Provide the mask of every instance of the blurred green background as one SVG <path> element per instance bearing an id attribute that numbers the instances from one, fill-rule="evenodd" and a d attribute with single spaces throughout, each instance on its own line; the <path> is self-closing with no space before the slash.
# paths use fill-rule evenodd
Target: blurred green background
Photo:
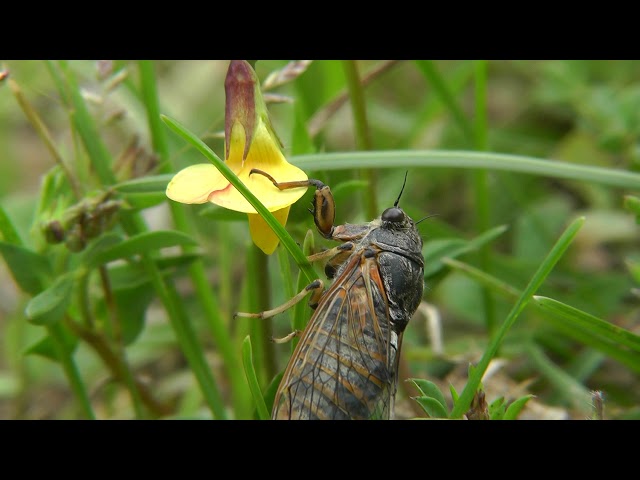
<path id="1" fill-rule="evenodd" d="M 369 222 L 372 192 L 378 214 L 398 197 L 405 171 L 410 171 L 401 206 L 415 219 L 434 215 L 419 225 L 425 242 L 425 305 L 410 322 L 404 340 L 396 417 L 422 416 L 406 378 L 428 378 L 448 393 L 451 384 L 459 393 L 465 384 L 469 364 L 478 361 L 516 299 L 563 230 L 574 218 L 585 216 L 584 226 L 537 294 L 550 297 L 620 329 L 609 331 L 547 315 L 530 304 L 510 329 L 483 381 L 487 401 L 533 394 L 521 418 L 592 418 L 592 391 L 603 391 L 606 418 L 636 418 L 640 413 L 640 351 L 635 344 L 640 327 L 638 284 L 640 277 L 638 210 L 631 205 L 640 185 L 635 176 L 626 185 L 600 182 L 597 173 L 586 173 L 583 178 L 561 178 L 552 167 L 533 175 L 491 167 L 490 160 L 481 169 L 457 168 L 455 164 L 405 166 L 400 152 L 481 152 L 509 154 L 575 165 L 636 173 L 640 170 L 640 61 L 318 61 L 299 63 L 280 78 L 271 75 L 290 65 L 286 60 L 260 60 L 255 64 L 275 127 L 292 164 L 305 153 L 319 155 L 306 172 L 331 186 L 336 196 L 337 224 Z M 61 259 L 54 267 L 62 273 L 71 261 L 61 245 L 46 245 L 41 228 L 43 222 L 59 217 L 60 212 L 43 204 L 43 178 L 55 165 L 54 158 L 18 103 L 17 87 L 47 128 L 59 154 L 81 180 L 86 196 L 104 187 L 91 163 L 85 139 L 74 122 L 75 107 L 64 95 L 71 74 L 107 153 L 117 182 L 169 173 L 206 159 L 165 126 L 167 159 L 154 150 L 140 64 L 132 61 L 69 61 L 63 68 L 52 62 L 0 60 L 6 78 L 0 82 L 0 204 L 27 248 Z M 253 284 L 267 284 L 268 307 L 280 304 L 296 289 L 297 268 L 282 249 L 256 266 L 245 217 L 207 205 L 180 205 L 189 223 L 222 323 L 230 334 L 229 346 L 239 360 L 243 338 L 251 333 L 259 384 L 268 399 L 274 372 L 281 372 L 290 354 L 289 345 L 263 346 L 263 337 L 291 332 L 290 313 L 273 318 L 265 331 L 256 331 L 255 321 L 231 319 L 234 310 L 255 311 Z M 153 289 L 138 292 L 129 312 L 136 311 L 124 347 L 128 371 L 162 407 L 141 415 L 124 380 L 117 382 L 93 344 L 82 340 L 70 350 L 96 418 L 211 418 L 212 414 L 164 309 Z M 25 309 L 33 296 L 21 290 L 7 264 L 0 260 L 0 419 L 83 418 L 61 363 L 33 347 L 52 333 L 26 320 Z M 224 82 L 228 61 L 152 61 L 160 111 L 201 137 L 220 158 L 224 156 Z M 229 418 L 255 418 L 255 406 L 246 386 L 235 393 L 219 345 L 185 268 L 165 273 L 175 287 Z M 176 228 L 162 188 L 158 188 L 135 209 L 151 232 Z M 364 160 L 360 168 L 323 168 L 322 155 L 367 150 L 389 153 L 386 163 Z M 306 208 L 313 194 L 310 190 L 291 210 L 287 230 L 300 245 L 314 224 Z M 515 288 L 516 294 L 483 285 L 458 266 L 441 262 L 444 257 L 453 257 Z M 88 282 L 89 307 L 98 321 L 107 315 L 97 277 Z M 332 246 L 314 231 L 316 247 Z M 79 316 L 80 306 L 70 306 L 70 316 Z M 273 366 L 263 366 L 271 348 Z M 353 88 L 354 71 L 362 85 Z"/>

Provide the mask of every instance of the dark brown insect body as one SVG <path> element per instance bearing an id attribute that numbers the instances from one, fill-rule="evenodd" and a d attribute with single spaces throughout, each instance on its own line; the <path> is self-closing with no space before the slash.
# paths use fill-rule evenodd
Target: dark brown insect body
<path id="1" fill-rule="evenodd" d="M 422 240 L 413 220 L 396 205 L 385 210 L 379 218 L 367 224 L 333 226 L 333 199 L 329 189 L 319 181 L 308 180 L 317 188 L 313 212 L 316 225 L 324 237 L 345 243 L 331 250 L 312 256 L 310 260 L 330 257 L 324 270 L 334 281 L 327 291 L 312 298 L 319 298 L 316 308 L 290 360 L 276 394 L 272 415 L 273 419 L 389 419 L 392 415 L 398 376 L 398 363 L 403 333 L 408 322 L 420 303 L 423 291 L 423 273 Z M 295 182 L 280 184 L 273 183 L 280 188 L 293 188 Z M 321 288 L 321 282 L 310 285 L 309 290 Z"/>

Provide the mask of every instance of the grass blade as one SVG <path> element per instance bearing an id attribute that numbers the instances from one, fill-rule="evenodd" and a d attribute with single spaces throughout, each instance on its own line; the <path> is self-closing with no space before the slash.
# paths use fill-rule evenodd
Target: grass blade
<path id="1" fill-rule="evenodd" d="M 473 143 L 474 135 L 472 127 L 466 116 L 458 105 L 454 96 L 445 81 L 439 73 L 431 60 L 416 60 L 415 63 L 421 72 L 433 88 L 436 94 L 440 97 L 451 113 L 454 119 L 463 132 L 470 145 Z"/>
<path id="2" fill-rule="evenodd" d="M 526 343 L 526 350 L 529 357 L 533 363 L 537 368 L 547 379 L 570 405 L 575 408 L 586 412 L 590 411 L 591 399 L 591 392 L 571 376 L 558 367 L 543 353 L 542 349 L 532 342 Z"/>
<path id="3" fill-rule="evenodd" d="M 634 334 L 626 330 L 580 310 L 548 297 L 538 296 L 534 296 L 533 299 L 542 310 L 575 325 L 579 329 L 595 334 L 618 345 L 622 345 L 640 353 L 640 336 Z"/>
<path id="4" fill-rule="evenodd" d="M 312 154 L 293 156 L 288 161 L 301 168 L 309 170 L 321 165 L 323 170 L 340 170 L 368 168 L 389 169 L 420 167 L 431 168 L 435 167 L 471 169 L 482 169 L 522 173 L 575 180 L 635 190 L 640 190 L 640 174 L 618 169 L 573 164 L 566 162 L 516 155 L 487 152 L 427 150 L 414 150 L 408 151 L 388 150 L 383 151 L 364 151 Z"/>
<path id="5" fill-rule="evenodd" d="M 529 301 L 560 259 L 585 221 L 584 217 L 579 217 L 570 224 L 554 245 L 531 279 L 507 317 L 492 339 L 478 364 L 471 375 L 451 413 L 451 418 L 459 418 L 470 406 L 472 399 L 491 360 L 495 355 L 503 339 Z"/>
<path id="6" fill-rule="evenodd" d="M 242 345 L 242 353 L 244 369 L 250 389 L 257 407 L 258 415 L 261 420 L 265 420 L 270 419 L 270 415 L 267 409 L 265 401 L 261 391 L 253 364 L 253 357 L 250 336 L 246 336 Z"/>

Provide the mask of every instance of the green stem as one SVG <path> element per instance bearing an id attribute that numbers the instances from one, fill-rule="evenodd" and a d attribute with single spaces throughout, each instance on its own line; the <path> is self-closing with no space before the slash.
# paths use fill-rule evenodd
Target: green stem
<path id="1" fill-rule="evenodd" d="M 197 340 L 197 336 L 184 310 L 181 306 L 181 300 L 173 284 L 169 282 L 164 282 L 158 270 L 152 260 L 144 255 L 142 259 L 146 270 L 150 274 L 152 283 L 168 313 L 170 323 L 176 335 L 179 344 L 199 384 L 206 402 L 217 419 L 227 419 L 222 399 L 200 346 Z"/>
<path id="2" fill-rule="evenodd" d="M 125 374 L 123 364 L 114 351 L 111 345 L 104 336 L 75 322 L 70 316 L 65 317 L 65 326 L 75 334 L 79 338 L 89 345 L 100 358 L 111 373 L 112 377 L 118 382 L 124 384 L 125 382 Z M 147 408 L 150 413 L 155 417 L 167 415 L 172 411 L 171 406 L 159 403 L 151 394 L 145 385 L 135 379 L 133 379 L 137 394 L 142 402 Z"/>
<path id="3" fill-rule="evenodd" d="M 356 60 L 344 60 L 343 63 L 352 110 L 358 149 L 363 150 L 372 150 L 373 146 L 366 112 L 366 104 L 364 96 L 364 90 L 361 83 Z M 360 174 L 369 184 L 369 188 L 364 190 L 364 197 L 363 198 L 367 213 L 367 217 L 372 219 L 378 216 L 378 209 L 376 195 L 376 172 L 372 169 L 362 169 Z"/>
<path id="4" fill-rule="evenodd" d="M 202 308 L 209 328 L 222 357 L 226 371 L 232 385 L 232 397 L 236 414 L 241 417 L 249 413 L 250 403 L 249 389 L 242 375 L 242 370 L 240 366 L 240 359 L 233 347 L 232 339 L 221 317 L 218 301 L 209 285 L 203 261 L 198 259 L 189 268 L 189 274 L 194 285 L 199 304 Z M 148 122 L 154 149 L 161 159 L 160 173 L 168 173 L 175 170 L 176 166 L 171 164 L 165 127 L 160 118 L 160 112 L 154 68 L 152 61 L 139 61 L 139 66 L 142 98 L 146 107 Z M 193 234 L 194 229 L 189 225 L 184 207 L 174 202 L 169 202 L 170 211 L 177 230 L 187 233 Z M 186 247 L 182 248 L 185 253 L 197 251 L 197 247 Z"/>
<path id="5" fill-rule="evenodd" d="M 309 320 L 310 320 L 311 312 L 308 301 L 302 301 L 295 304 L 293 314 L 293 321 L 292 326 L 293 330 L 304 331 Z M 312 231 L 308 230 L 303 243 L 303 252 L 307 257 L 315 252 L 315 239 Z M 309 283 L 301 272 L 299 272 L 296 285 L 295 294 L 303 290 Z M 299 341 L 299 337 L 294 337 L 291 342 L 291 353 L 293 353 Z"/>
<path id="6" fill-rule="evenodd" d="M 120 364 L 120 370 L 122 373 L 123 381 L 130 395 L 136 418 L 141 419 L 145 419 L 145 413 L 142 400 L 136 386 L 135 379 L 128 362 L 125 349 L 122 340 L 122 331 L 106 268 L 103 264 L 98 268 L 104 294 L 104 298 L 107 309 L 107 317 L 109 318 L 117 359 Z"/>
<path id="7" fill-rule="evenodd" d="M 565 401 L 575 408 L 583 412 L 588 412 L 590 409 L 590 403 L 591 397 L 590 392 L 575 379 L 553 363 L 534 342 L 527 342 L 525 345 L 525 350 L 529 359 L 536 368 L 554 387 L 558 393 L 562 395 Z"/>
<path id="8" fill-rule="evenodd" d="M 268 256 L 252 244 L 255 256 L 256 275 L 252 278 L 259 279 L 256 283 L 258 311 L 263 311 L 271 308 L 271 292 L 268 271 Z M 275 345 L 271 339 L 273 335 L 272 318 L 267 319 L 263 319 L 258 322 L 260 334 L 260 340 L 262 343 L 262 351 L 264 358 L 263 364 L 267 383 L 278 373 L 275 355 Z"/>
<path id="9" fill-rule="evenodd" d="M 475 117 L 474 128 L 476 150 L 483 151 L 488 150 L 487 105 L 487 61 L 475 61 Z M 474 185 L 476 212 L 476 228 L 478 232 L 486 231 L 490 225 L 490 206 L 487 170 L 481 169 L 474 172 Z M 485 323 L 490 336 L 494 333 L 496 321 L 495 316 L 495 301 L 489 289 L 482 287 L 482 295 Z M 491 251 L 489 245 L 483 245 L 479 251 L 479 263 L 481 269 L 490 273 L 491 267 Z"/>
<path id="10" fill-rule="evenodd" d="M 96 419 L 95 415 L 93 411 L 87 390 L 80 376 L 79 371 L 72 356 L 65 346 L 63 338 L 62 328 L 59 324 L 55 324 L 47 328 L 48 332 L 54 343 L 54 347 L 62 365 L 68 381 L 84 416 L 89 419 Z"/>

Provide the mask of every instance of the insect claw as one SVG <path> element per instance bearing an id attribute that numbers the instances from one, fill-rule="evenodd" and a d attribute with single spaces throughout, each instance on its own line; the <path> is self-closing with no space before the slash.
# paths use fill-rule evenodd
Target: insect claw
<path id="1" fill-rule="evenodd" d="M 273 336 L 270 337 L 271 342 L 281 344 L 285 343 L 291 340 L 296 337 L 300 336 L 301 332 L 301 331 L 297 329 L 295 330 L 284 337 L 281 338 L 277 338 Z"/>

